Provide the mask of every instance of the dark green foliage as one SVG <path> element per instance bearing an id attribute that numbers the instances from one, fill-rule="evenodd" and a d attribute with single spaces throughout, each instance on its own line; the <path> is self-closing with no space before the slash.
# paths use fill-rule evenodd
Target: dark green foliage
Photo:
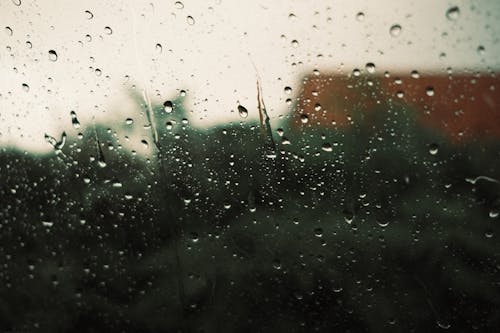
<path id="1" fill-rule="evenodd" d="M 388 101 L 368 119 L 354 109 L 352 126 L 335 129 L 283 129 L 292 145 L 277 144 L 277 159 L 269 158 L 258 124 L 242 122 L 208 130 L 194 129 L 186 122 L 181 100 L 173 100 L 174 112 L 166 114 L 156 105 L 153 113 L 159 136 L 159 143 L 147 139 L 154 155 L 147 157 L 132 154 L 117 141 L 126 127 L 88 127 L 80 140 L 70 136 L 60 155 L 36 156 L 5 149 L 0 156 L 0 265 L 0 331 L 83 332 L 311 332 L 418 332 L 450 326 L 453 331 L 490 330 L 500 326 L 499 259 L 499 184 L 488 180 L 466 181 L 481 176 L 500 179 L 499 142 L 473 142 L 457 145 L 417 124 L 412 110 Z M 99 167 L 98 137 L 107 166 Z M 321 149 L 325 142 L 332 144 L 332 152 Z M 429 152 L 431 144 L 439 147 L 435 156 Z M 173 129 L 166 129 L 165 122 L 174 120 Z"/>

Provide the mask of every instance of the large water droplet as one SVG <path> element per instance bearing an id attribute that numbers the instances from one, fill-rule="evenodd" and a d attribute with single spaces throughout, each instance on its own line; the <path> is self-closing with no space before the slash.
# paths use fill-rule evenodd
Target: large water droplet
<path id="1" fill-rule="evenodd" d="M 163 105 L 164 107 L 164 111 L 167 113 L 171 113 L 173 110 L 173 104 L 170 100 L 166 100 L 168 101 L 165 101 Z"/>
<path id="2" fill-rule="evenodd" d="M 94 17 L 93 13 L 88 10 L 86 10 L 85 13 L 87 17 L 88 20 L 89 18 L 89 20 L 93 18 Z"/>
<path id="3" fill-rule="evenodd" d="M 187 18 L 186 19 L 188 24 L 190 25 L 194 25 L 195 23 L 195 19 L 191 16 L 187 16 Z"/>
<path id="4" fill-rule="evenodd" d="M 157 43 L 156 46 L 156 50 L 160 53 L 162 53 L 162 45 L 159 43 Z"/>
<path id="5" fill-rule="evenodd" d="M 239 114 L 242 118 L 246 118 L 248 115 L 248 111 L 244 106 L 240 105 L 238 105 L 238 110 Z"/>
<path id="6" fill-rule="evenodd" d="M 322 150 L 326 152 L 332 152 L 333 150 L 332 145 L 329 143 L 324 143 L 322 146 Z"/>
<path id="7" fill-rule="evenodd" d="M 307 123 L 309 119 L 308 120 L 308 116 L 306 114 L 302 114 L 300 117 L 301 122 L 305 124 L 306 123 Z"/>
<path id="8" fill-rule="evenodd" d="M 367 72 L 372 74 L 375 73 L 376 66 L 374 65 L 376 64 L 369 62 L 371 63 L 367 63 L 365 67 L 367 71 Z"/>
<path id="9" fill-rule="evenodd" d="M 402 30 L 402 28 L 399 24 L 395 24 L 390 27 L 390 35 L 393 37 L 397 37 L 401 34 Z"/>
<path id="10" fill-rule="evenodd" d="M 55 50 L 50 50 L 48 52 L 50 62 L 51 61 L 55 61 L 53 62 L 57 61 L 58 57 L 58 56 Z"/>
<path id="11" fill-rule="evenodd" d="M 446 16 L 448 20 L 453 21 L 457 20 L 459 18 L 460 14 L 460 10 L 458 6 L 452 6 L 454 7 L 450 7 L 446 12 Z"/>
<path id="12" fill-rule="evenodd" d="M 434 143 L 429 146 L 429 153 L 432 155 L 436 155 L 438 152 L 439 147 L 438 144 Z"/>
<path id="13" fill-rule="evenodd" d="M 434 96 L 435 92 L 433 87 L 431 86 L 430 86 L 426 88 L 426 95 L 431 97 Z"/>
<path id="14" fill-rule="evenodd" d="M 288 86 L 284 88 L 284 92 L 287 94 L 291 94 L 292 90 L 292 88 Z"/>
<path id="15" fill-rule="evenodd" d="M 364 20 L 365 18 L 365 14 L 362 12 L 358 12 L 356 15 L 356 20 L 360 22 Z"/>
<path id="16" fill-rule="evenodd" d="M 78 129 L 80 127 L 80 123 L 77 118 L 76 112 L 75 111 L 71 111 L 70 113 L 72 120 L 72 124 L 75 129 Z"/>
<path id="17" fill-rule="evenodd" d="M 182 9 L 184 8 L 184 4 L 182 2 L 178 1 L 176 2 L 174 3 L 176 4 L 174 4 L 177 9 Z"/>

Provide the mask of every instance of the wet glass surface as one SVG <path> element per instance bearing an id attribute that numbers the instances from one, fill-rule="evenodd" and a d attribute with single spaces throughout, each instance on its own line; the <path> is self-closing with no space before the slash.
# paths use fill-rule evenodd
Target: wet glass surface
<path id="1" fill-rule="evenodd" d="M 475 1 L 399 3 L 388 1 L 284 1 L 262 2 L 230 1 L 148 1 L 88 2 L 1 0 L 0 9 L 0 133 L 0 332 L 354 332 L 491 331 L 500 326 L 500 108 L 500 40 L 500 7 L 497 1 Z"/>

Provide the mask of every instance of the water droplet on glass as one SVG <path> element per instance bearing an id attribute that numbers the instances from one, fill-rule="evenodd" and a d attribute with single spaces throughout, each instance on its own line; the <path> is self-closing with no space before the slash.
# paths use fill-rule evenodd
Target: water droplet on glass
<path id="1" fill-rule="evenodd" d="M 5 27 L 5 32 L 6 32 L 8 36 L 12 36 L 13 35 L 13 31 L 10 27 L 6 26 L 8 27 Z"/>
<path id="2" fill-rule="evenodd" d="M 112 29 L 108 26 L 107 25 L 104 29 L 105 33 L 109 35 L 113 34 L 112 33 Z"/>
<path id="3" fill-rule="evenodd" d="M 309 119 L 308 120 L 308 116 L 306 114 L 302 114 L 300 117 L 301 122 L 305 124 L 306 123 L 307 123 Z"/>
<path id="4" fill-rule="evenodd" d="M 17 6 L 20 6 L 21 4 L 21 0 L 12 0 L 12 3 Z"/>
<path id="5" fill-rule="evenodd" d="M 30 41 L 26 41 L 26 45 L 30 50 L 32 47 L 32 43 Z"/>
<path id="6" fill-rule="evenodd" d="M 421 78 L 420 77 L 420 75 L 418 71 L 414 70 L 411 72 L 411 77 L 415 79 Z"/>
<path id="7" fill-rule="evenodd" d="M 163 105 L 164 109 L 165 112 L 167 113 L 171 113 L 173 110 L 173 104 L 170 100 L 166 100 L 168 101 L 165 101 Z"/>
<path id="8" fill-rule="evenodd" d="M 454 7 L 450 7 L 446 12 L 446 16 L 448 20 L 453 21 L 457 20 L 459 18 L 460 14 L 460 10 L 458 6 L 452 6 Z"/>
<path id="9" fill-rule="evenodd" d="M 365 14 L 362 12 L 358 12 L 356 15 L 356 20 L 360 22 L 364 20 L 365 18 Z"/>
<path id="10" fill-rule="evenodd" d="M 89 20 L 93 18 L 94 17 L 93 13 L 88 10 L 86 10 L 85 13 L 87 17 L 88 20 L 89 18 Z"/>
<path id="11" fill-rule="evenodd" d="M 489 213 L 489 217 L 492 218 L 497 218 L 499 215 L 499 211 L 497 210 L 491 210 Z"/>
<path id="12" fill-rule="evenodd" d="M 296 48 L 297 47 L 299 46 L 299 42 L 296 40 L 292 40 L 291 45 Z"/>
<path id="13" fill-rule="evenodd" d="M 28 84 L 24 83 L 22 84 L 22 88 L 25 92 L 29 92 L 30 89 Z"/>
<path id="14" fill-rule="evenodd" d="M 181 90 L 180 92 L 180 96 L 183 97 L 187 96 L 186 95 L 186 91 L 185 90 Z"/>
<path id="15" fill-rule="evenodd" d="M 397 37 L 401 34 L 402 30 L 402 28 L 399 24 L 395 24 L 390 27 L 390 35 L 393 37 Z"/>
<path id="16" fill-rule="evenodd" d="M 76 112 L 75 111 L 71 111 L 70 114 L 72 119 L 72 123 L 74 128 L 77 129 L 80 127 L 80 124 L 77 118 Z"/>
<path id="17" fill-rule="evenodd" d="M 195 20 L 194 19 L 192 16 L 187 16 L 186 21 L 187 19 L 187 23 L 190 25 L 194 25 L 195 24 Z"/>
<path id="18" fill-rule="evenodd" d="M 431 86 L 430 86 L 426 88 L 426 95 L 431 97 L 434 96 L 435 92 L 433 87 Z"/>
<path id="19" fill-rule="evenodd" d="M 147 149 L 149 147 L 149 143 L 145 140 L 143 140 L 145 139 L 141 140 L 141 142 L 144 148 Z"/>
<path id="20" fill-rule="evenodd" d="M 317 103 L 316 103 L 314 107 L 315 111 L 320 111 L 322 108 L 321 104 Z"/>
<path id="21" fill-rule="evenodd" d="M 242 118 L 246 118 L 248 116 L 248 112 L 246 108 L 241 105 L 238 105 L 238 110 L 239 114 Z"/>
<path id="22" fill-rule="evenodd" d="M 477 48 L 477 53 L 482 56 L 483 55 L 485 54 L 485 47 L 481 45 L 480 44 Z"/>
<path id="23" fill-rule="evenodd" d="M 436 155 L 438 152 L 439 147 L 436 143 L 432 143 L 434 144 L 429 145 L 429 153 L 432 155 Z"/>
<path id="24" fill-rule="evenodd" d="M 178 1 L 176 2 L 174 3 L 176 4 L 174 4 L 177 9 L 182 9 L 184 8 L 184 4 L 182 2 Z"/>
<path id="25" fill-rule="evenodd" d="M 96 76 L 101 76 L 102 72 L 99 68 L 96 68 L 95 71 Z"/>
<path id="26" fill-rule="evenodd" d="M 50 50 L 48 51 L 49 59 L 49 60 L 55 62 L 58 58 L 58 56 L 55 50 Z"/>
<path id="27" fill-rule="evenodd" d="M 314 231 L 315 236 L 319 238 L 323 236 L 323 229 L 321 228 L 315 228 Z"/>
<path id="28" fill-rule="evenodd" d="M 287 85 L 284 89 L 284 91 L 286 94 L 290 94 L 292 92 L 292 88 L 288 86 Z"/>
<path id="29" fill-rule="evenodd" d="M 352 73 L 355 77 L 356 75 L 356 77 L 361 75 L 361 71 L 359 69 L 355 68 Z"/>
<path id="30" fill-rule="evenodd" d="M 376 70 L 375 64 L 370 62 L 371 63 L 367 63 L 365 67 L 367 71 L 367 72 L 372 74 L 375 73 L 375 68 Z"/>
<path id="31" fill-rule="evenodd" d="M 127 125 L 130 125 L 134 123 L 132 122 L 134 122 L 132 118 L 127 118 L 125 121 Z"/>
<path id="32" fill-rule="evenodd" d="M 451 326 L 451 324 L 445 321 L 437 320 L 437 322 L 436 322 L 438 326 L 442 329 L 449 329 Z"/>
<path id="33" fill-rule="evenodd" d="M 322 146 L 322 150 L 326 152 L 332 152 L 333 150 L 332 145 L 329 143 L 324 143 Z"/>
<path id="34" fill-rule="evenodd" d="M 167 130 L 171 130 L 173 127 L 173 126 L 172 122 L 169 121 L 168 123 L 167 121 L 165 125 Z"/>
<path id="35" fill-rule="evenodd" d="M 162 45 L 159 43 L 157 43 L 156 46 L 156 50 L 160 53 L 162 53 Z"/>

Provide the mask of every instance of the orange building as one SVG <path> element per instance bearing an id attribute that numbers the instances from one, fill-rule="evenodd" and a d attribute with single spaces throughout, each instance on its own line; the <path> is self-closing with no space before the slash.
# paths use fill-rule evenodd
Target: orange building
<path id="1" fill-rule="evenodd" d="M 395 105 L 406 105 L 415 111 L 418 122 L 443 133 L 454 142 L 469 138 L 500 138 L 500 81 L 496 74 L 482 73 L 473 75 L 469 74 L 456 74 L 444 75 L 411 73 L 383 75 L 363 74 L 358 72 L 350 75 L 334 74 L 313 75 L 305 77 L 303 88 L 298 97 L 295 113 L 292 115 L 291 124 L 293 128 L 311 127 L 322 128 L 334 128 L 348 125 L 355 112 L 361 112 L 366 122 L 373 116 L 374 111 L 388 110 Z"/>

